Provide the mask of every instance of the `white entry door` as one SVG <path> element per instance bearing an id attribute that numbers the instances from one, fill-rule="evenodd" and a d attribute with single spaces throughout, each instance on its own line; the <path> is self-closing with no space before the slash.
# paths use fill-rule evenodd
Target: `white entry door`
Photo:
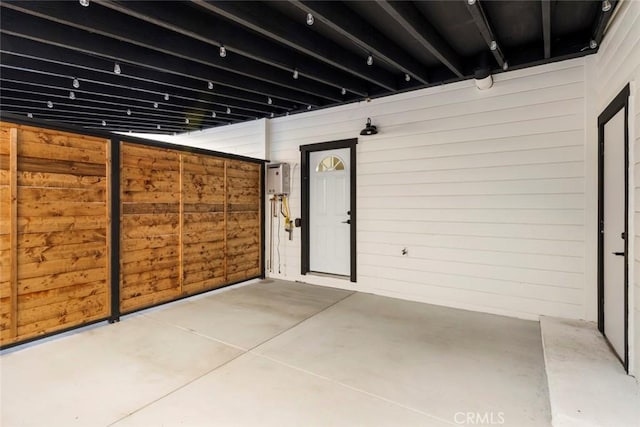
<path id="1" fill-rule="evenodd" d="M 311 271 L 346 276 L 350 275 L 350 169 L 349 161 L 350 148 L 309 152 L 309 175 L 310 179 L 309 194 L 309 267 Z"/>
<path id="2" fill-rule="evenodd" d="M 604 265 L 604 333 L 610 343 L 621 360 L 625 361 L 625 285 L 625 241 L 624 237 L 625 227 L 625 177 L 626 173 L 625 148 L 625 130 L 624 115 L 627 110 L 623 109 L 604 125 L 604 243 L 603 247 Z"/>

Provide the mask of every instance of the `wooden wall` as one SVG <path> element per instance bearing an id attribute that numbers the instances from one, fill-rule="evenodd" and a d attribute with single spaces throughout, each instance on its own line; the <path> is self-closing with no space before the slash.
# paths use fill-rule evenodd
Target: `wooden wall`
<path id="1" fill-rule="evenodd" d="M 108 317 L 110 296 L 108 229 L 109 225 L 108 140 L 99 138 L 6 123 L 0 123 L 0 198 L 1 202 L 0 241 L 0 344 L 5 345 Z"/>
<path id="2" fill-rule="evenodd" d="M 5 346 L 172 300 L 260 276 L 261 272 L 261 214 L 260 210 L 261 164 L 132 143 L 120 143 L 120 192 L 111 195 L 111 140 L 107 139 L 10 123 L 0 123 L 0 346 Z M 111 197 L 120 205 L 120 280 L 112 276 L 110 236 L 112 232 Z M 119 290 L 119 312 L 112 312 L 112 296 L 116 299 Z"/>
<path id="3" fill-rule="evenodd" d="M 260 205 L 261 169 L 259 164 L 126 143 L 122 143 L 121 154 L 121 307 L 123 313 L 259 276 L 261 272 Z"/>

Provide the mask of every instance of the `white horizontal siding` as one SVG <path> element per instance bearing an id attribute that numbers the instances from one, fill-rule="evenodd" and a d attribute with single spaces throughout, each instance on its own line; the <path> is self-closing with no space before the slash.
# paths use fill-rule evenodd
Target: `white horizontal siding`
<path id="1" fill-rule="evenodd" d="M 588 119 L 589 123 L 588 146 L 597 147 L 596 118 L 626 84 L 631 83 L 631 95 L 629 127 L 631 165 L 629 173 L 633 189 L 630 193 L 631 210 L 630 233 L 635 237 L 630 243 L 630 255 L 633 260 L 630 266 L 630 274 L 633 286 L 630 286 L 630 357 L 631 362 L 630 371 L 640 378 L 640 254 L 636 248 L 640 248 L 640 92 L 637 87 L 640 82 L 640 1 L 626 1 L 621 3 L 613 22 L 606 34 L 598 53 L 587 62 L 588 89 L 589 103 L 593 105 Z M 598 171 L 594 160 L 590 160 L 593 170 Z M 596 294 L 594 281 L 591 294 Z"/>
<path id="2" fill-rule="evenodd" d="M 262 119 L 228 126 L 223 126 L 200 131 L 196 131 L 178 135 L 145 135 L 144 138 L 151 139 L 182 145 L 226 153 L 262 159 L 266 158 L 265 130 L 265 126 L 266 119 Z"/>
<path id="3" fill-rule="evenodd" d="M 357 149 L 358 284 L 344 283 L 343 287 L 403 298 L 529 318 L 542 314 L 581 318 L 584 311 L 585 161 L 584 142 L 584 60 L 575 60 L 497 75 L 494 87 L 481 93 L 468 81 L 381 99 L 272 120 L 269 133 L 271 161 L 300 163 L 299 145 L 356 137 L 368 116 L 381 131 L 377 136 L 360 137 Z M 275 262 L 273 276 L 297 280 L 309 279 L 300 275 L 300 233 L 296 229 L 294 242 L 280 234 L 280 259 Z M 300 216 L 300 176 L 295 172 L 291 200 L 292 216 Z M 403 248 L 408 248 L 408 256 L 400 255 Z"/>

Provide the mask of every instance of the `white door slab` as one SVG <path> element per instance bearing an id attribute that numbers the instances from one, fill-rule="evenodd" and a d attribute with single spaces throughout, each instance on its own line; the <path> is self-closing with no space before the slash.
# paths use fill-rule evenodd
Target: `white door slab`
<path id="1" fill-rule="evenodd" d="M 625 360 L 625 259 L 623 255 L 625 250 L 625 242 L 623 235 L 625 228 L 625 138 L 624 119 L 625 109 L 623 109 L 604 125 L 604 264 L 604 334 L 620 358 Z"/>
<path id="2" fill-rule="evenodd" d="M 350 148 L 310 152 L 309 159 L 310 192 L 309 197 L 309 240 L 310 271 L 348 276 L 350 272 L 350 211 Z"/>

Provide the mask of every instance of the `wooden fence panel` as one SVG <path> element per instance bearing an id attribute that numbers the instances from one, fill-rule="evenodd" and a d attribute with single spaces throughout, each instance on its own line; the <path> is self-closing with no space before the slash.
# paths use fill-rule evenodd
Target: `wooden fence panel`
<path id="1" fill-rule="evenodd" d="M 255 277 L 261 273 L 261 213 L 260 190 L 262 186 L 260 165 L 228 159 L 226 168 L 227 184 L 227 226 L 226 233 L 227 255 L 226 263 L 227 267 L 227 281 L 231 283 Z"/>
<path id="2" fill-rule="evenodd" d="M 123 143 L 121 153 L 121 198 L 122 202 L 121 229 L 121 312 L 128 312 L 259 276 L 261 272 L 261 201 L 261 169 L 259 164 L 173 150 Z"/>
<path id="3" fill-rule="evenodd" d="M 119 229 L 120 313 L 126 313 L 258 276 L 261 272 L 261 167 L 255 163 L 125 142 L 120 143 L 120 194 L 111 194 L 111 141 L 107 139 L 24 125 L 0 122 L 0 347 L 119 315 L 111 312 L 111 197 L 120 205 Z"/>
<path id="4" fill-rule="evenodd" d="M 121 147 L 121 247 L 120 265 L 121 273 L 120 296 L 120 308 L 122 312 L 128 312 L 174 299 L 181 295 L 180 277 L 180 178 L 180 154 L 170 150 L 127 143 L 123 143 Z M 161 247 L 156 242 L 162 242 Z"/>
<path id="5" fill-rule="evenodd" d="M 107 139 L 8 123 L 0 123 L 0 196 L 1 200 L 0 241 L 0 345 L 7 345 L 105 318 L 109 315 L 110 287 L 109 246 L 109 196 L 108 191 L 109 143 Z"/>

